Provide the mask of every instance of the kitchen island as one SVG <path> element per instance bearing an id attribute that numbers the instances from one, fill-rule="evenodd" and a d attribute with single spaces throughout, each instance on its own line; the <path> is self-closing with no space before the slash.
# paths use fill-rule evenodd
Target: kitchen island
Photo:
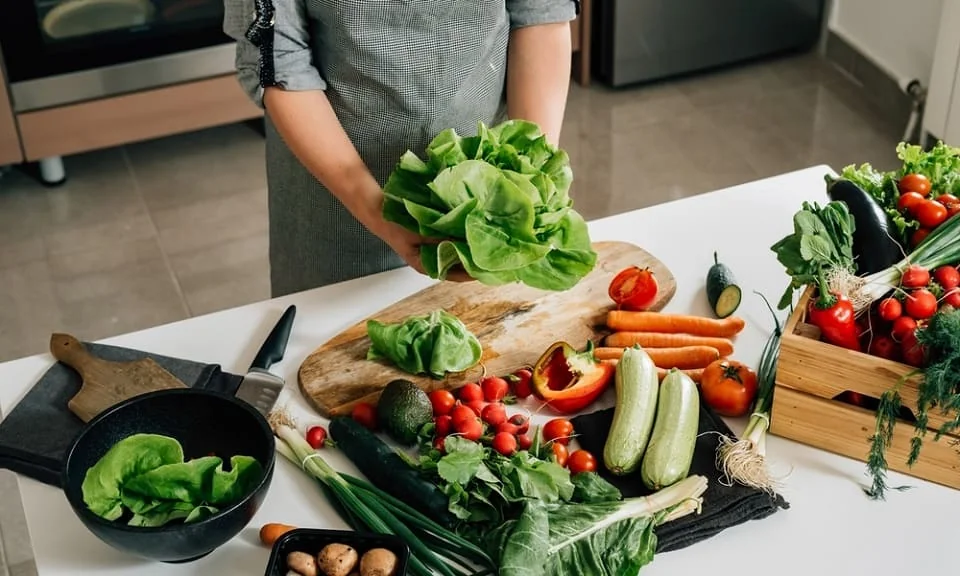
<path id="1" fill-rule="evenodd" d="M 859 487 L 867 480 L 863 463 L 771 436 L 766 449 L 776 471 L 790 473 L 783 494 L 792 507 L 761 521 L 749 522 L 686 549 L 657 556 L 642 573 L 651 576 L 699 574 L 728 575 L 879 575 L 940 573 L 950 565 L 954 523 L 950 511 L 960 509 L 960 492 L 891 472 L 890 484 L 914 486 L 907 492 L 891 492 L 886 503 L 868 500 Z M 591 222 L 592 240 L 616 240 L 636 243 L 665 263 L 677 279 L 677 293 L 664 311 L 710 315 L 703 282 L 715 251 L 737 274 L 745 295 L 739 312 L 748 326 L 738 337 L 735 358 L 755 366 L 773 322 L 757 290 L 776 302 L 789 280 L 769 247 L 792 229 L 792 217 L 803 201 L 827 202 L 823 177 L 833 170 L 820 166 Z M 298 365 L 312 350 L 353 323 L 434 282 L 407 268 L 108 339 L 105 343 L 222 365 L 225 370 L 243 374 L 269 328 L 290 303 L 299 309 L 284 361 L 272 369 L 286 379 L 287 387 L 279 401 L 304 425 L 321 420 L 307 408 L 296 386 Z M 142 575 L 263 574 L 270 551 L 258 542 L 257 531 L 264 522 L 280 522 L 305 527 L 344 527 L 316 485 L 286 460 L 279 457 L 273 484 L 259 513 L 242 533 L 206 558 L 184 565 L 151 563 L 117 552 L 86 531 L 58 490 L 24 477 L 18 480 L 38 572 L 42 576 L 128 573 Z M 47 354 L 0 364 L 0 407 L 6 414 L 54 361 Z M 324 456 L 337 468 L 356 474 L 355 468 L 332 450 Z M 609 394 L 595 409 L 613 404 Z M 746 422 L 729 421 L 736 433 Z"/>

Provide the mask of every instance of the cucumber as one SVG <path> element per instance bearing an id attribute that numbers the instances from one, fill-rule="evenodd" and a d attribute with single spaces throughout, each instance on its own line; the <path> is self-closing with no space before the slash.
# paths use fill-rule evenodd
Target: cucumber
<path id="1" fill-rule="evenodd" d="M 708 272 L 706 280 L 706 293 L 711 307 L 718 318 L 723 319 L 733 314 L 738 308 L 741 302 L 741 291 L 731 270 L 725 264 L 719 263 L 716 251 L 714 257 L 714 264 Z"/>
<path id="2" fill-rule="evenodd" d="M 373 485 L 396 498 L 405 502 L 442 525 L 449 528 L 455 524 L 457 520 L 449 510 L 449 498 L 434 484 L 422 476 L 375 434 L 349 417 L 338 417 L 330 420 L 329 431 L 332 439 L 340 450 Z"/>
<path id="3" fill-rule="evenodd" d="M 687 477 L 693 458 L 699 424 L 700 407 L 697 386 L 686 374 L 673 368 L 660 385 L 657 413 L 652 436 L 641 465 L 641 478 L 645 486 L 652 490 L 658 490 L 671 485 Z"/>
<path id="4" fill-rule="evenodd" d="M 605 467 L 615 475 L 625 475 L 634 471 L 640 464 L 652 430 L 656 411 L 659 386 L 656 366 L 647 353 L 638 346 L 625 349 L 616 369 L 615 378 L 616 401 L 613 419 L 605 445 L 603 455 Z"/>

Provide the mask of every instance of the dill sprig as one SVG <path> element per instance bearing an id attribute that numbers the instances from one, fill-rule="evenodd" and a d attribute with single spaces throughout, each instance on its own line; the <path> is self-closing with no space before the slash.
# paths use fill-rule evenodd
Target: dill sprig
<path id="1" fill-rule="evenodd" d="M 918 384 L 918 396 L 914 434 L 911 440 L 907 466 L 913 466 L 919 457 L 924 439 L 928 432 L 930 410 L 937 409 L 944 415 L 953 415 L 952 419 L 943 423 L 936 432 L 935 441 L 960 427 L 960 310 L 946 309 L 935 314 L 926 327 L 917 332 L 917 341 L 925 350 L 927 361 L 925 368 L 907 374 L 881 396 L 877 414 L 875 432 L 870 439 L 871 445 L 867 460 L 868 472 L 872 477 L 872 486 L 864 491 L 873 499 L 884 499 L 886 488 L 886 452 L 892 441 L 894 428 L 901 404 L 899 389 L 906 380 L 918 374 L 924 375 Z M 895 487 L 901 491 L 907 487 Z"/>

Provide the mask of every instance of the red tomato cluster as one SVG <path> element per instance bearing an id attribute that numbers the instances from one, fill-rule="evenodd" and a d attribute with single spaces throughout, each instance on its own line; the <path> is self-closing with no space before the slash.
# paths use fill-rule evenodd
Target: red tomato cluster
<path id="1" fill-rule="evenodd" d="M 931 232 L 952 216 L 960 212 L 960 199 L 951 194 L 940 194 L 933 197 L 931 183 L 926 176 L 919 174 L 909 174 L 902 177 L 897 184 L 900 194 L 898 201 L 898 209 L 906 215 L 916 220 L 920 227 L 911 237 L 911 244 L 915 247 Z"/>

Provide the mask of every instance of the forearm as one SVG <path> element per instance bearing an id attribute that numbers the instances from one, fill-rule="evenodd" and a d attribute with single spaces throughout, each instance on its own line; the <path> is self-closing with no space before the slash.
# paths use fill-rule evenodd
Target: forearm
<path id="1" fill-rule="evenodd" d="M 265 90 L 264 105 L 271 120 L 288 147 L 313 176 L 331 191 L 359 221 L 368 227 L 379 215 L 379 207 L 382 195 L 379 185 L 365 164 L 341 125 L 324 92 L 320 90 L 290 91 L 272 87 Z"/>
<path id="2" fill-rule="evenodd" d="M 571 36 L 569 22 L 522 27 L 511 31 L 508 47 L 507 84 L 507 98 L 508 116 L 512 119 L 521 119 L 537 123 L 553 144 L 558 144 L 563 120 L 571 70 Z"/>

